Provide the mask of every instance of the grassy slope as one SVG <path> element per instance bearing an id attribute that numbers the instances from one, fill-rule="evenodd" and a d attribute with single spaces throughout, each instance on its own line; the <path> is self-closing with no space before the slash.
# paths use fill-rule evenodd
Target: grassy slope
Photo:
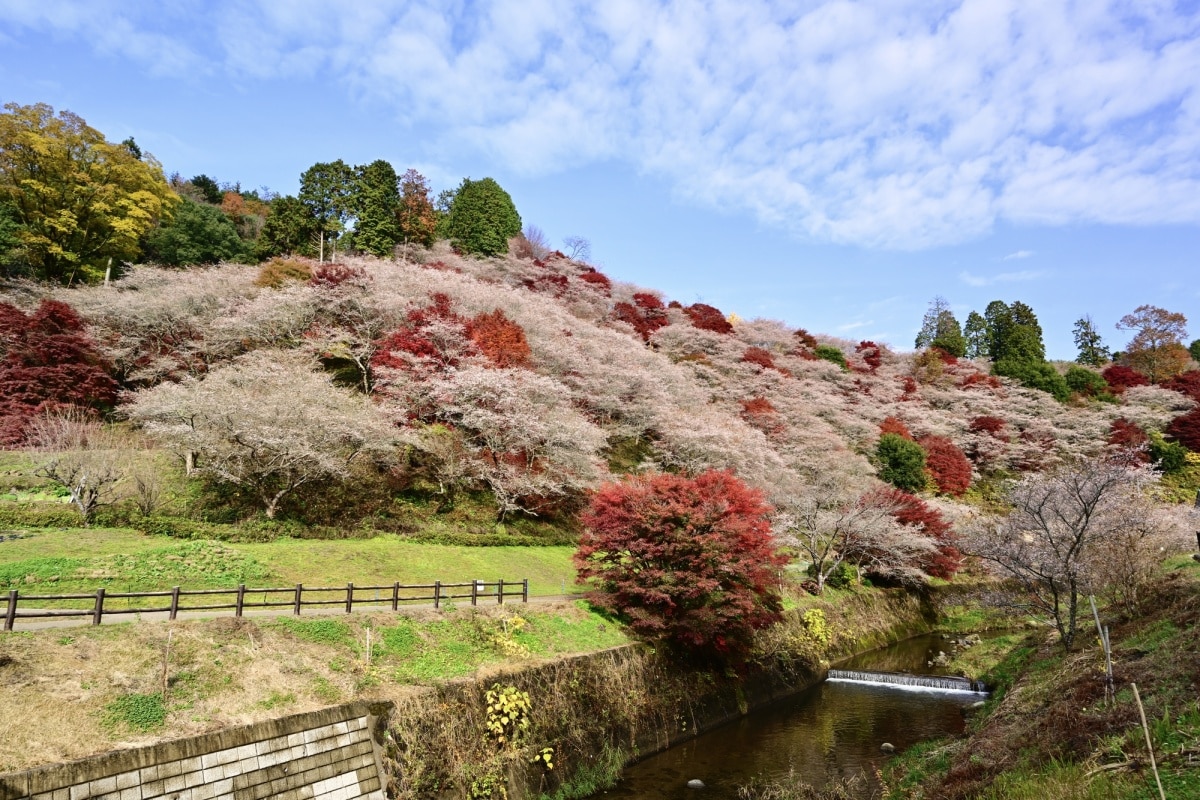
<path id="1" fill-rule="evenodd" d="M 128 624 L 0 634 L 0 772 L 71 759 L 122 746 L 129 746 L 317 708 L 358 697 L 400 699 L 416 691 L 415 685 L 486 672 L 498 665 L 606 648 L 629 641 L 620 629 L 577 604 L 565 603 L 552 606 L 509 606 L 436 612 L 422 609 L 405 616 L 374 614 L 314 618 L 238 619 L 229 617 L 171 624 Z M 170 631 L 169 686 L 164 706 L 161 679 Z"/>
<path id="2" fill-rule="evenodd" d="M 301 583 L 312 586 L 369 585 L 400 583 L 459 582 L 481 579 L 489 581 L 529 579 L 532 594 L 557 594 L 576 591 L 570 547 L 471 547 L 412 543 L 391 535 L 351 540 L 282 540 L 261 544 L 184 542 L 122 529 L 64 529 L 32 529 L 22 532 L 22 538 L 0 542 L 0 589 L 16 588 L 30 594 L 93 590 L 101 586 L 115 591 L 164 589 L 176 585 L 192 588 L 234 586 L 241 581 L 256 585 L 286 586 Z"/>
<path id="3" fill-rule="evenodd" d="M 1000 687 L 982 714 L 972 722 L 969 739 L 929 743 L 906 754 L 892 769 L 893 798 L 1039 798 L 1134 800 L 1158 797 L 1130 684 L 1136 684 L 1145 704 L 1166 795 L 1171 798 L 1200 798 L 1200 699 L 1200 565 L 1189 559 L 1174 559 L 1160 585 L 1143 602 L 1136 617 L 1118 617 L 1114 611 L 1103 615 L 1111 625 L 1116 701 L 1104 702 L 1101 655 L 1088 628 L 1081 628 L 1079 651 L 1067 655 L 1044 633 L 1008 639 L 1008 655 L 983 675 L 990 684 Z M 971 659 L 983 655 L 972 648 L 966 652 Z"/>

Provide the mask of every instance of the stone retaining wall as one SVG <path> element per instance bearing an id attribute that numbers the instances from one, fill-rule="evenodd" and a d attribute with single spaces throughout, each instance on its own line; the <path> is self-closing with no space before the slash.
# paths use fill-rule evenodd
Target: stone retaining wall
<path id="1" fill-rule="evenodd" d="M 0 800 L 210 800 L 216 798 L 255 800 L 278 798 L 285 800 L 384 800 L 376 736 L 379 717 L 386 709 L 355 703 L 135 749 L 116 751 L 65 764 L 46 766 L 0 776 Z"/>

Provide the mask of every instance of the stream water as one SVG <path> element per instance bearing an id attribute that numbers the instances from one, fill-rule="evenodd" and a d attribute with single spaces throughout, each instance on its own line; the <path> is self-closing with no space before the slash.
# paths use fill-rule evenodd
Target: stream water
<path id="1" fill-rule="evenodd" d="M 628 767 L 618 786 L 596 797 L 648 800 L 733 800 L 739 787 L 753 780 L 784 781 L 792 777 L 817 786 L 885 764 L 888 757 L 879 750 L 882 743 L 891 743 L 899 751 L 928 738 L 961 732 L 964 727 L 963 707 L 981 699 L 982 695 L 965 692 L 932 691 L 908 687 L 830 681 Z M 917 637 L 884 649 L 864 654 L 838 665 L 842 669 L 930 674 L 926 664 L 947 643 L 934 637 Z M 687 781 L 699 778 L 707 787 L 703 790 L 688 789 Z"/>

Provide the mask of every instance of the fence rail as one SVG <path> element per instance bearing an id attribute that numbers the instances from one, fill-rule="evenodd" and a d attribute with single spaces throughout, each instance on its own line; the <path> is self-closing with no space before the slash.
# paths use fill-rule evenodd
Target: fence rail
<path id="1" fill-rule="evenodd" d="M 431 602 L 436 609 L 446 600 L 469 599 L 472 606 L 494 597 L 499 605 L 518 596 L 524 604 L 528 602 L 528 579 L 508 582 L 502 579 L 495 582 L 476 581 L 460 583 L 400 584 L 358 586 L 350 582 L 344 587 L 305 587 L 302 583 L 291 587 L 250 588 L 244 584 L 232 589 L 208 589 L 186 590 L 176 587 L 163 591 L 139 592 L 109 592 L 103 588 L 87 594 L 28 595 L 12 589 L 8 592 L 3 631 L 12 631 L 18 619 L 91 617 L 91 624 L 100 625 L 105 616 L 132 614 L 167 613 L 170 620 L 175 620 L 180 612 L 233 610 L 234 616 L 241 617 L 246 611 L 290 608 L 295 616 L 305 607 L 344 606 L 345 613 L 352 613 L 355 606 L 390 606 L 391 611 L 398 611 L 400 604 Z M 169 598 L 169 604 L 148 607 L 106 608 L 106 603 L 117 599 L 131 600 L 144 598 Z M 36 608 L 38 603 L 90 600 L 90 607 L 67 609 Z M 203 598 L 204 603 L 186 604 L 187 598 Z M 23 602 L 29 610 L 19 610 Z"/>

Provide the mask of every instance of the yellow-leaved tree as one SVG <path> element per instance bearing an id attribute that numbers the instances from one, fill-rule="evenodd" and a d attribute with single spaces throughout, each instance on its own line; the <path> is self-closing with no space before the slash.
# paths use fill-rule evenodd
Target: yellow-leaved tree
<path id="1" fill-rule="evenodd" d="M 142 236 L 169 216 L 180 200 L 167 183 L 160 164 L 149 155 L 142 156 L 133 143 L 112 144 L 80 117 L 66 110 L 56 113 L 49 105 L 41 103 L 25 106 L 9 102 L 0 116 L 0 203 L 16 226 L 17 245 L 10 259 L 9 272 L 23 272 L 35 278 L 69 284 L 102 278 L 110 259 L 117 263 L 138 257 Z"/>

